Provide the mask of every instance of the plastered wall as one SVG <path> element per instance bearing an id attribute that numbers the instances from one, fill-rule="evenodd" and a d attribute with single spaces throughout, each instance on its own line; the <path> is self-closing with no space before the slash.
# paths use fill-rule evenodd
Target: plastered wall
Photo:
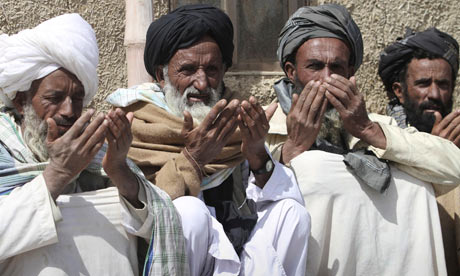
<path id="1" fill-rule="evenodd" d="M 418 31 L 434 26 L 453 35 L 455 39 L 460 40 L 460 16 L 458 0 L 442 0 L 438 1 L 426 0 L 342 0 L 333 2 L 341 4 L 347 7 L 362 31 L 364 43 L 364 62 L 357 74 L 358 83 L 360 90 L 365 96 L 368 109 L 374 112 L 383 113 L 387 101 L 382 84 L 377 74 L 378 60 L 380 51 L 399 36 L 403 36 L 406 25 Z M 118 87 L 126 87 L 126 61 L 123 43 L 124 33 L 124 0 L 46 0 L 42 1 L 8 0 L 0 0 L 0 31 L 6 33 L 14 33 L 22 29 L 31 27 L 46 19 L 67 12 L 79 12 L 95 29 L 100 49 L 101 61 L 99 68 L 100 86 L 100 92 L 93 101 L 92 106 L 100 110 L 109 108 L 102 102 L 106 95 Z M 267 103 L 273 99 L 274 95 L 271 86 L 275 80 L 280 79 L 280 75 L 275 76 L 239 75 L 226 75 L 225 82 L 230 88 L 244 91 L 248 95 L 256 95 L 262 102 Z M 155 18 L 167 12 L 169 7 L 168 0 L 153 0 Z M 456 86 L 454 107 L 460 108 L 459 85 Z M 330 2 L 317 0 L 319 4 Z"/>
<path id="2" fill-rule="evenodd" d="M 23 29 L 33 27 L 48 19 L 61 14 L 74 12 L 78 13 L 87 21 L 92 25 L 95 30 L 100 53 L 100 62 L 98 70 L 99 80 L 99 92 L 89 106 L 102 110 L 108 109 L 108 105 L 103 100 L 107 94 L 119 87 L 125 87 L 127 83 L 126 63 L 125 50 L 123 44 L 124 39 L 125 5 L 124 0 L 11 0 L 0 0 L 0 31 L 9 34 L 15 33 Z"/>

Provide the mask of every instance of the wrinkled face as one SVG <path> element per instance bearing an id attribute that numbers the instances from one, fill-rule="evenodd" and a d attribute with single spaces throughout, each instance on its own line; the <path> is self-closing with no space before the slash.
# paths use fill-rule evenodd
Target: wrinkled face
<path id="1" fill-rule="evenodd" d="M 334 38 L 314 38 L 308 40 L 299 47 L 296 56 L 296 64 L 292 64 L 291 62 L 286 62 L 285 69 L 288 78 L 297 86 L 302 88 L 311 80 L 321 81 L 332 74 L 337 74 L 347 78 L 351 77 L 353 74 L 353 68 L 350 64 L 350 51 L 347 45 L 341 40 Z"/>
<path id="2" fill-rule="evenodd" d="M 30 102 L 38 118 L 45 121 L 49 118 L 54 119 L 58 127 L 58 131 L 60 135 L 64 134 L 74 123 L 81 115 L 83 107 L 83 100 L 85 95 L 83 86 L 76 76 L 64 69 L 60 68 L 40 80 L 34 82 L 31 89 L 35 89 Z M 22 112 L 22 107 L 17 109 Z"/>
<path id="3" fill-rule="evenodd" d="M 406 77 L 406 87 L 401 87 L 402 93 L 396 89 L 395 92 L 403 106 L 411 106 L 423 114 L 432 113 L 436 111 L 440 112 L 443 117 L 447 115 L 452 110 L 452 100 L 453 84 L 451 66 L 443 59 L 415 59 L 414 57 L 408 65 Z"/>
<path id="4" fill-rule="evenodd" d="M 217 89 L 224 77 L 225 69 L 220 49 L 217 43 L 210 36 L 205 36 L 190 47 L 178 50 L 170 60 L 168 64 L 168 75 L 171 85 L 175 87 L 179 92 L 182 95 L 187 88 L 192 86 L 198 91 L 194 93 L 190 93 L 186 96 L 189 105 L 196 103 L 203 103 L 207 106 L 211 100 L 210 94 L 206 92 L 210 89 Z M 164 87 L 164 79 L 160 84 Z"/>

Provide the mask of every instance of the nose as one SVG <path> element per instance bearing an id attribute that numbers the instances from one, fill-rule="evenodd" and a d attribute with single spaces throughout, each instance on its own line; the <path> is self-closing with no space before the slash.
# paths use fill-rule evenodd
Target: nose
<path id="1" fill-rule="evenodd" d="M 320 75 L 320 81 L 324 81 L 324 79 L 331 76 L 332 72 L 329 68 L 328 66 L 324 66 L 324 67 L 321 72 Z"/>
<path id="2" fill-rule="evenodd" d="M 439 86 L 434 82 L 430 85 L 429 90 L 427 95 L 428 99 L 439 101 L 441 100 L 441 95 Z"/>
<path id="3" fill-rule="evenodd" d="M 202 69 L 198 69 L 195 74 L 193 83 L 194 87 L 200 91 L 206 91 L 206 88 L 207 90 L 209 84 L 206 72 Z"/>
<path id="4" fill-rule="evenodd" d="M 72 117 L 74 114 L 74 110 L 72 100 L 70 97 L 66 97 L 64 101 L 60 104 L 60 108 L 59 111 L 60 115 L 67 117 Z"/>

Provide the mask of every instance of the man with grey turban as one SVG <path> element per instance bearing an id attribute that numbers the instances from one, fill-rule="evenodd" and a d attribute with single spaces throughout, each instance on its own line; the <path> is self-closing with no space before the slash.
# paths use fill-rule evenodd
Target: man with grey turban
<path id="1" fill-rule="evenodd" d="M 144 60 L 147 70 L 158 82 L 142 84 L 134 88 L 117 90 L 106 99 L 112 104 L 134 114 L 132 128 L 134 139 L 128 155 L 144 172 L 147 177 L 152 180 L 170 195 L 181 217 L 192 275 L 304 275 L 310 220 L 292 171 L 272 159 L 264 145 L 265 138 L 269 126 L 268 121 L 277 105 L 273 105 L 265 112 L 254 97 L 245 100 L 225 87 L 223 83 L 224 74 L 231 65 L 233 50 L 233 26 L 228 16 L 217 8 L 207 5 L 185 5 L 151 23 L 147 33 Z"/>
<path id="2" fill-rule="evenodd" d="M 277 82 L 274 86 L 281 108 L 276 111 L 271 121 L 267 142 L 274 157 L 291 166 L 296 176 L 313 223 L 309 243 L 307 275 L 404 275 L 409 271 L 415 275 L 422 274 L 427 275 L 445 274 L 445 267 L 437 208 L 431 183 L 452 184 L 460 183 L 460 165 L 454 160 L 445 160 L 456 165 L 457 171 L 433 169 L 431 165 L 425 165 L 428 155 L 442 150 L 441 144 L 435 142 L 422 153 L 416 145 L 425 140 L 436 140 L 438 137 L 416 133 L 404 133 L 389 117 L 367 113 L 363 97 L 358 91 L 354 75 L 362 62 L 363 50 L 360 31 L 346 9 L 340 5 L 331 4 L 314 7 L 302 7 L 293 14 L 280 32 L 278 54 L 281 65 L 287 77 Z"/>
<path id="3" fill-rule="evenodd" d="M 0 214 L 1 218 L 0 275 L 66 275 L 73 274 L 96 275 L 137 275 L 144 265 L 144 275 L 186 275 L 188 271 L 180 220 L 170 199 L 165 193 L 148 182 L 134 163 L 126 158 L 133 137 L 130 130 L 133 114 L 117 109 L 94 116 L 94 110 L 83 111 L 83 107 L 89 103 L 98 89 L 97 69 L 98 61 L 98 51 L 95 34 L 91 26 L 77 14 L 65 14 L 46 21 L 34 28 L 25 30 L 13 35 L 0 35 L 0 97 L 4 104 L 0 112 Z M 145 261 L 137 258 L 138 238 L 140 243 L 150 242 Z"/>
<path id="4" fill-rule="evenodd" d="M 444 160 L 454 159 L 460 160 L 460 150 L 454 147 L 460 147 L 460 110 L 452 111 L 452 98 L 459 66 L 459 46 L 456 40 L 448 34 L 440 31 L 435 28 L 430 28 L 424 31 L 417 32 L 407 29 L 404 39 L 399 39 L 387 47 L 380 55 L 379 74 L 384 84 L 390 101 L 387 107 L 387 113 L 397 121 L 398 126 L 408 131 L 418 131 L 430 133 L 448 140 L 441 140 L 444 145 L 444 150 L 429 156 L 429 160 L 438 154 L 443 156 L 434 163 L 428 163 L 434 168 L 457 169 Z M 458 275 L 460 271 L 460 258 L 458 254 L 460 247 L 460 241 L 456 241 L 456 237 L 460 232 L 460 224 L 456 219 L 460 214 L 460 200 L 458 196 L 460 189 L 442 185 L 434 185 L 440 213 L 448 275 Z M 450 159 L 445 159 L 443 155 L 448 155 Z M 421 148 L 428 145 L 421 144 Z"/>

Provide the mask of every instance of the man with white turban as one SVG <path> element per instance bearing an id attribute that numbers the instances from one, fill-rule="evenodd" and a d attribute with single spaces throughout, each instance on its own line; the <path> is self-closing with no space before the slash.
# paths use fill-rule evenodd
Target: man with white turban
<path id="1" fill-rule="evenodd" d="M 271 121 L 267 141 L 274 156 L 290 166 L 295 173 L 312 220 L 312 227 L 307 257 L 307 275 L 419 275 L 445 275 L 446 270 L 438 211 L 431 182 L 452 185 L 460 183 L 460 163 L 456 157 L 446 152 L 457 150 L 455 145 L 446 143 L 439 138 L 425 133 L 418 133 L 402 130 L 392 118 L 376 114 L 368 114 L 363 97 L 358 90 L 354 74 L 361 64 L 363 55 L 362 38 L 358 27 L 345 7 L 333 4 L 312 7 L 302 7 L 293 14 L 280 32 L 278 52 L 278 57 L 287 77 L 276 83 L 274 87 L 282 109 L 275 113 Z M 449 166 L 434 166 L 440 160 Z"/>
<path id="2" fill-rule="evenodd" d="M 46 21 L 34 28 L 22 31 L 16 35 L 0 35 L 0 98 L 5 104 L 0 113 L 0 215 L 2 219 L 0 226 L 0 275 L 138 275 L 143 266 L 143 275 L 187 275 L 188 269 L 180 220 L 168 195 L 147 181 L 139 169 L 126 156 L 133 137 L 130 130 L 133 114 L 117 109 L 93 117 L 94 110 L 82 111 L 97 91 L 98 85 L 97 73 L 98 51 L 95 34 L 90 25 L 77 14 L 66 14 Z M 138 259 L 138 236 L 140 243 L 150 242 L 145 259 Z"/>

